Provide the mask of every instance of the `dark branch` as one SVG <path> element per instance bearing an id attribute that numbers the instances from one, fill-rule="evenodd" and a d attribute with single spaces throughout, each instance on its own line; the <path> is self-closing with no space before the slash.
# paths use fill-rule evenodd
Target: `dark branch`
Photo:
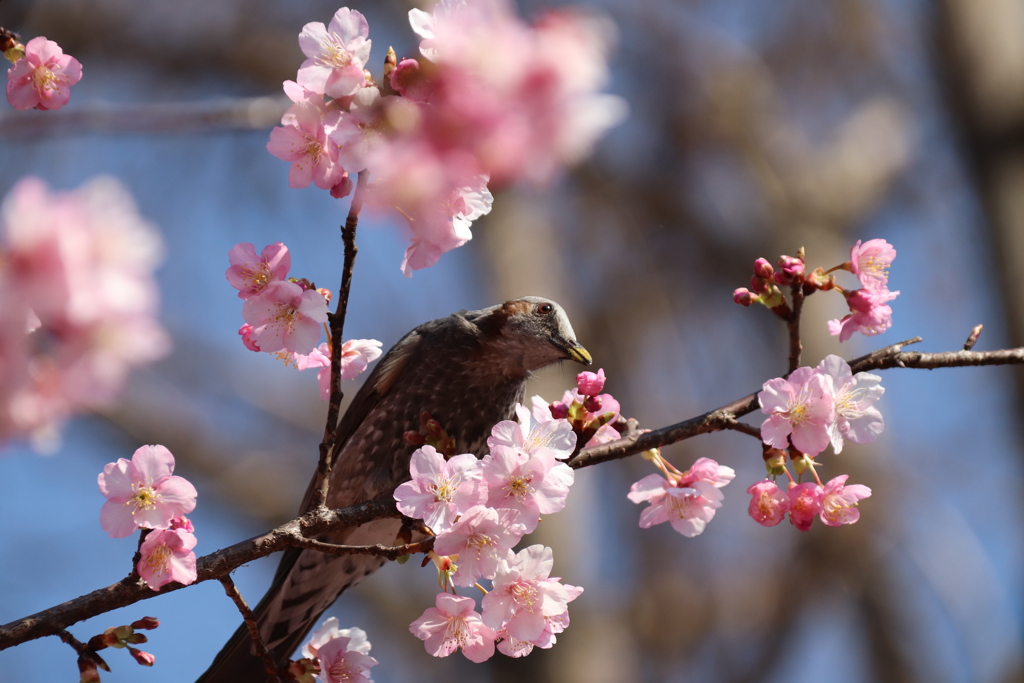
<path id="1" fill-rule="evenodd" d="M 243 618 L 253 642 L 256 653 L 262 661 L 270 683 L 280 683 L 280 668 L 273 655 L 268 649 L 262 639 L 253 613 L 229 575 L 219 579 L 225 589 L 226 594 L 235 604 Z"/>

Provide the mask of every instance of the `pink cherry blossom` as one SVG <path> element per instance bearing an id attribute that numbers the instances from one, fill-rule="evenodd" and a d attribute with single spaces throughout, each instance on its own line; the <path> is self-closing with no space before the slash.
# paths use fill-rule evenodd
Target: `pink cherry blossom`
<path id="1" fill-rule="evenodd" d="M 307 354 L 293 354 L 295 365 L 299 371 L 314 368 L 319 368 L 317 376 L 320 390 L 320 396 L 322 400 L 329 400 L 331 391 L 330 351 L 326 341 L 315 348 Z"/>
<path id="2" fill-rule="evenodd" d="M 860 514 L 857 508 L 858 501 L 870 496 L 872 492 L 869 487 L 862 485 L 845 485 L 849 475 L 840 475 L 825 484 L 821 501 L 820 517 L 825 524 L 831 526 L 840 526 L 844 524 L 854 524 L 859 518 Z"/>
<path id="3" fill-rule="evenodd" d="M 237 243 L 229 252 L 230 268 L 225 272 L 229 283 L 239 291 L 238 298 L 245 299 L 262 292 L 271 281 L 286 280 L 291 263 L 291 258 L 287 247 L 283 243 L 279 242 L 264 248 L 261 255 L 257 255 L 253 243 Z"/>
<path id="4" fill-rule="evenodd" d="M 550 548 L 540 545 L 532 545 L 522 550 L 511 558 L 500 562 L 493 581 L 493 589 L 482 599 L 482 617 L 485 624 L 496 631 L 500 631 L 517 640 L 533 642 L 541 639 L 548 626 L 547 618 L 560 616 L 567 611 L 567 604 L 579 594 L 578 588 L 574 587 L 571 595 L 568 587 L 561 584 L 559 578 L 549 578 L 553 565 L 553 554 Z"/>
<path id="5" fill-rule="evenodd" d="M 289 173 L 289 188 L 305 188 L 312 182 L 319 188 L 329 190 L 343 180 L 345 170 L 338 160 L 338 146 L 329 140 L 329 131 L 324 122 L 325 111 L 323 105 L 312 102 L 302 102 L 294 104 L 283 120 L 289 120 L 288 124 L 273 128 L 266 149 L 276 157 L 292 163 Z"/>
<path id="6" fill-rule="evenodd" d="M 551 648 L 557 640 L 556 635 L 562 632 L 568 627 L 570 622 L 568 610 L 554 617 L 545 616 L 545 627 L 540 637 L 532 641 L 525 641 L 514 638 L 505 631 L 499 632 L 498 636 L 501 640 L 497 643 L 497 648 L 501 653 L 513 658 L 528 656 L 536 646 L 545 649 Z M 570 602 L 582 594 L 583 588 L 566 584 L 562 584 L 565 589 Z"/>
<path id="7" fill-rule="evenodd" d="M 298 84 L 315 92 L 336 98 L 351 95 L 362 86 L 365 80 L 363 70 L 371 51 L 371 42 L 368 38 L 369 30 L 365 17 L 358 11 L 343 7 L 337 11 L 327 27 L 321 22 L 311 22 L 306 24 L 299 36 L 300 48 L 308 58 L 299 68 L 297 80 Z"/>
<path id="8" fill-rule="evenodd" d="M 886 289 L 875 289 L 863 288 L 844 293 L 851 313 L 842 318 L 828 321 L 831 336 L 839 336 L 840 342 L 847 341 L 855 331 L 867 336 L 880 334 L 892 326 L 892 309 L 887 303 L 899 295 L 900 291 L 892 292 Z"/>
<path id="9" fill-rule="evenodd" d="M 752 497 L 748 510 L 749 515 L 757 522 L 766 527 L 775 526 L 783 520 L 789 508 L 790 501 L 788 496 L 772 481 L 765 479 L 750 486 L 747 491 Z"/>
<path id="10" fill-rule="evenodd" d="M 40 36 L 30 40 L 25 46 L 25 55 L 11 66 L 7 71 L 8 80 L 6 88 L 7 101 L 17 110 L 26 110 L 32 108 L 44 110 L 57 110 L 68 103 L 70 95 L 70 87 L 78 82 L 82 76 L 82 66 L 75 58 L 64 54 L 60 46 L 55 42 Z"/>
<path id="11" fill-rule="evenodd" d="M 459 586 L 471 586 L 479 579 L 493 577 L 499 562 L 507 558 L 512 548 L 526 532 L 525 526 L 516 522 L 521 514 L 516 510 L 509 509 L 497 510 L 479 505 L 466 510 L 452 527 L 436 536 L 433 550 L 440 555 L 458 555 L 457 570 L 453 576 L 454 583 Z"/>
<path id="12" fill-rule="evenodd" d="M 716 509 L 721 506 L 723 495 L 713 482 L 704 480 L 696 481 L 682 487 L 677 486 L 658 474 L 651 474 L 632 485 L 628 498 L 635 503 L 647 502 L 651 504 L 640 513 L 639 527 L 645 529 L 660 523 L 669 522 L 676 531 L 687 537 L 693 537 L 702 533 L 709 521 L 714 517 Z"/>
<path id="13" fill-rule="evenodd" d="M 498 446 L 519 448 L 529 454 L 540 448 L 547 448 L 553 451 L 557 459 L 566 459 L 574 452 L 577 439 L 570 423 L 563 419 L 554 419 L 548 414 L 546 420 L 541 421 L 526 407 L 517 403 L 516 408 L 518 422 L 508 420 L 500 422 L 493 427 L 491 435 L 487 441 L 489 448 L 493 449 Z"/>
<path id="14" fill-rule="evenodd" d="M 602 367 L 595 373 L 587 371 L 582 372 L 577 375 L 577 388 L 579 393 L 584 396 L 598 396 L 603 390 L 606 378 Z"/>
<path id="15" fill-rule="evenodd" d="M 345 380 L 354 378 L 366 370 L 367 366 L 382 355 L 382 342 L 374 339 L 353 339 L 345 341 L 342 348 L 341 367 L 341 379 Z"/>
<path id="16" fill-rule="evenodd" d="M 153 591 L 159 591 L 162 586 L 172 582 L 177 582 L 187 586 L 197 579 L 196 558 L 192 550 L 196 544 L 196 537 L 182 529 L 162 529 L 153 531 L 147 535 L 140 548 L 141 557 L 137 566 L 139 575 Z"/>
<path id="17" fill-rule="evenodd" d="M 829 443 L 829 425 L 834 421 L 835 411 L 827 380 L 815 368 L 801 367 L 794 371 L 787 379 L 778 378 L 767 381 L 758 396 L 762 411 L 771 416 L 762 424 L 761 433 L 764 442 L 776 448 L 787 449 L 791 440 L 794 447 L 809 455 L 816 455 L 825 449 Z"/>
<path id="18" fill-rule="evenodd" d="M 339 623 L 337 617 L 330 617 L 311 635 L 310 639 L 303 647 L 301 651 L 303 656 L 310 659 L 318 657 L 319 648 L 332 639 L 341 637 L 348 638 L 347 649 L 368 655 L 372 647 L 365 631 L 357 627 L 346 629 L 338 629 Z"/>
<path id="19" fill-rule="evenodd" d="M 517 448 L 498 445 L 481 460 L 483 475 L 488 490 L 487 505 L 493 508 L 518 510 L 521 514 L 519 522 L 525 526 L 528 533 L 535 530 L 542 514 L 551 514 L 564 509 L 569 489 L 574 480 L 574 471 L 567 465 L 556 460 L 554 451 L 547 448 L 539 448 L 530 453 Z"/>
<path id="20" fill-rule="evenodd" d="M 807 482 L 797 485 L 791 485 L 788 491 L 790 523 L 802 532 L 810 529 L 814 517 L 822 513 L 824 492 L 821 486 L 813 482 Z"/>
<path id="21" fill-rule="evenodd" d="M 483 485 L 480 461 L 472 454 L 457 455 L 447 460 L 431 446 L 427 445 L 416 450 L 411 457 L 410 470 L 412 480 L 399 486 L 394 495 L 398 510 L 409 517 L 420 519 L 437 534 L 451 528 L 457 516 L 474 506 L 483 503 L 487 494 Z"/>
<path id="22" fill-rule="evenodd" d="M 248 349 L 255 352 L 260 352 L 261 350 L 253 339 L 253 328 L 251 324 L 246 323 L 239 327 L 238 333 L 240 336 L 244 346 Z"/>
<path id="23" fill-rule="evenodd" d="M 400 93 L 402 97 L 415 102 L 429 102 L 433 91 L 433 83 L 427 76 L 416 59 L 402 59 L 396 66 L 389 77 L 392 88 Z"/>
<path id="24" fill-rule="evenodd" d="M 852 272 L 858 276 L 863 287 L 870 289 L 888 289 L 888 270 L 896 256 L 896 251 L 894 247 L 882 239 L 874 239 L 863 243 L 859 240 L 851 249 L 850 264 Z"/>
<path id="25" fill-rule="evenodd" d="M 849 364 L 839 356 L 829 355 L 818 364 L 818 370 L 821 374 L 830 378 L 829 388 L 835 408 L 835 421 L 829 425 L 830 439 L 835 453 L 841 453 L 845 438 L 857 444 L 872 443 L 885 427 L 881 413 L 873 405 L 884 393 L 884 388 L 880 386 L 881 376 L 862 372 L 853 375 Z"/>
<path id="26" fill-rule="evenodd" d="M 137 528 L 165 529 L 169 527 L 173 519 L 194 509 L 197 493 L 193 485 L 181 476 L 173 475 L 174 458 L 168 449 L 161 445 L 139 447 L 130 460 L 122 458 L 116 462 L 107 464 L 98 478 L 99 491 L 108 499 L 101 510 L 101 526 L 111 537 L 118 538 L 129 535 Z"/>
<path id="27" fill-rule="evenodd" d="M 487 660 L 494 654 L 496 633 L 484 624 L 479 613 L 475 612 L 475 602 L 471 598 L 439 593 L 435 599 L 435 607 L 429 608 L 416 620 L 410 626 L 410 631 L 418 638 L 424 641 L 426 651 L 436 657 L 445 657 L 460 649 L 465 657 L 471 661 L 479 663 Z"/>
<path id="28" fill-rule="evenodd" d="M 365 638 L 365 634 L 359 629 L 350 630 L 356 632 L 355 637 L 344 635 L 349 630 L 339 631 L 337 635 L 318 646 L 316 653 L 320 661 L 320 678 L 323 683 L 371 683 L 369 669 L 378 664 L 376 659 L 368 655 L 370 644 Z"/>
<path id="29" fill-rule="evenodd" d="M 244 320 L 253 326 L 252 340 L 262 351 L 272 353 L 284 349 L 293 353 L 308 354 L 316 346 L 321 334 L 321 324 L 327 322 L 328 307 L 323 295 L 312 289 L 304 289 L 298 284 L 288 281 L 275 281 L 268 284 L 263 293 L 246 298 L 242 311 Z"/>
<path id="30" fill-rule="evenodd" d="M 379 88 L 369 86 L 360 89 L 354 94 L 348 111 L 338 111 L 328 115 L 324 120 L 330 131 L 330 139 L 338 148 L 338 160 L 350 174 L 367 169 L 371 163 L 379 163 L 387 152 L 377 153 L 387 142 L 387 134 L 396 121 L 404 127 L 414 125 L 418 115 L 417 107 L 405 99 L 395 96 L 381 97 Z M 375 172 L 377 168 L 370 168 L 371 172 Z"/>

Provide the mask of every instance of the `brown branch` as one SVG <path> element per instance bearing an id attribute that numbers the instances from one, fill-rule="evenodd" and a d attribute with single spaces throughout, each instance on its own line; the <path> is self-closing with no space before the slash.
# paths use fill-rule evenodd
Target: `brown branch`
<path id="1" fill-rule="evenodd" d="M 358 554 L 380 556 L 392 561 L 406 555 L 429 552 L 433 547 L 435 537 L 431 537 L 421 542 L 411 543 L 391 547 L 378 544 L 365 546 L 338 545 L 319 541 L 314 539 L 306 538 L 302 539 L 296 544 L 300 547 L 317 551 L 332 555 L 345 555 Z"/>
<path id="2" fill-rule="evenodd" d="M 792 302 L 792 310 L 787 322 L 790 349 L 787 376 L 800 366 L 802 347 L 800 332 L 800 321 L 804 296 L 802 281 L 791 286 Z"/>
<path id="3" fill-rule="evenodd" d="M 392 498 L 384 498 L 337 510 L 323 511 L 314 510 L 265 534 L 239 543 L 200 558 L 197 563 L 197 582 L 225 577 L 238 566 L 290 547 L 311 547 L 310 537 L 329 530 L 357 526 L 383 517 L 401 517 Z M 65 628 L 79 621 L 184 587 L 174 582 L 155 593 L 139 578 L 130 578 L 0 627 L 0 650 L 41 637 L 61 634 Z M 583 449 L 570 465 L 577 469 L 629 456 L 656 447 L 662 447 L 700 434 L 727 429 L 753 434 L 757 428 L 742 425 L 735 419 L 754 411 L 758 407 L 756 391 L 719 408 L 673 425 L 646 432 L 630 430 L 619 440 Z M 1024 364 L 1024 347 L 984 352 L 964 351 L 928 353 L 902 351 L 903 347 L 921 340 L 913 338 L 871 353 L 850 362 L 853 372 L 888 369 L 896 367 L 926 369 L 1012 364 Z M 324 552 L 377 554 L 383 556 L 421 552 L 427 547 L 425 542 L 390 549 L 374 546 L 347 547 L 324 544 Z"/>
<path id="4" fill-rule="evenodd" d="M 333 461 L 333 453 L 336 443 L 336 434 L 343 395 L 341 388 L 341 362 L 344 328 L 355 258 L 358 251 L 355 241 L 355 235 L 369 177 L 368 171 L 359 172 L 349 212 L 342 230 L 342 238 L 344 246 L 344 259 L 342 276 L 335 313 L 329 315 L 331 346 L 331 389 L 324 435 L 319 448 L 319 457 L 310 509 L 323 509 L 326 503 Z"/>
<path id="5" fill-rule="evenodd" d="M 761 434 L 760 429 L 750 425 L 738 421 L 734 419 L 723 419 L 720 423 L 720 428 L 728 430 L 738 431 L 751 436 L 761 441 Z"/>
<path id="6" fill-rule="evenodd" d="M 237 588 L 229 574 L 219 579 L 225 589 L 226 594 L 235 604 L 243 618 L 253 642 L 257 656 L 262 660 L 268 679 L 272 683 L 279 683 L 281 679 L 280 668 L 273 655 L 266 646 L 262 639 L 253 613 Z"/>

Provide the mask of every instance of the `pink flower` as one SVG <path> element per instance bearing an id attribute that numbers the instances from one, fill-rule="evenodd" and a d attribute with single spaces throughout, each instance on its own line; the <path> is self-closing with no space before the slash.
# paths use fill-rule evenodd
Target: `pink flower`
<path id="1" fill-rule="evenodd" d="M 140 548 L 141 557 L 137 566 L 138 573 L 152 590 L 159 591 L 162 586 L 175 581 L 184 585 L 192 584 L 197 579 L 196 558 L 192 550 L 197 542 L 195 536 L 182 529 L 163 529 L 152 531 L 147 535 Z"/>
<path id="2" fill-rule="evenodd" d="M 428 102 L 433 92 L 433 84 L 421 68 L 419 62 L 414 59 L 403 59 L 397 64 L 390 77 L 390 81 L 392 88 L 400 93 L 402 97 L 415 102 Z"/>
<path id="3" fill-rule="evenodd" d="M 319 188 L 329 190 L 344 179 L 345 170 L 339 162 L 337 145 L 330 141 L 324 121 L 324 106 L 313 102 L 303 102 L 294 104 L 285 118 L 291 123 L 273 128 L 266 149 L 276 157 L 292 163 L 289 173 L 289 188 L 305 188 L 312 182 Z"/>
<path id="4" fill-rule="evenodd" d="M 113 538 L 125 537 L 138 528 L 165 529 L 169 527 L 173 519 L 194 509 L 197 493 L 193 485 L 181 476 L 173 475 L 174 458 L 168 449 L 161 445 L 139 447 L 130 460 L 122 458 L 114 463 L 107 464 L 98 478 L 99 491 L 108 499 L 101 509 L 101 527 Z"/>
<path id="5" fill-rule="evenodd" d="M 528 533 L 535 530 L 541 515 L 554 513 L 564 509 L 569 489 L 574 480 L 574 471 L 568 465 L 556 461 L 554 451 L 547 448 L 538 448 L 530 454 L 517 448 L 498 445 L 481 460 L 483 475 L 488 490 L 487 505 L 493 508 L 518 510 L 521 514 L 519 522 L 525 526 Z"/>
<path id="6" fill-rule="evenodd" d="M 857 275 L 863 287 L 870 289 L 887 289 L 888 275 L 888 270 L 896 256 L 896 251 L 893 246 L 882 239 L 874 239 L 863 243 L 859 240 L 851 249 L 850 265 L 853 273 Z"/>
<path id="7" fill-rule="evenodd" d="M 785 449 L 789 446 L 788 440 L 792 440 L 793 446 L 804 453 L 814 456 L 824 450 L 829 443 L 829 425 L 834 421 L 835 411 L 828 382 L 815 368 L 801 367 L 794 371 L 787 379 L 778 378 L 767 381 L 758 396 L 762 411 L 771 416 L 762 424 L 761 433 L 764 442 L 776 448 Z"/>
<path id="8" fill-rule="evenodd" d="M 398 510 L 409 517 L 420 519 L 437 534 L 451 528 L 457 516 L 475 505 L 483 503 L 487 493 L 482 484 L 480 461 L 472 454 L 457 455 L 447 460 L 431 446 L 427 445 L 416 450 L 411 457 L 410 468 L 412 480 L 399 486 L 394 495 Z"/>
<path id="9" fill-rule="evenodd" d="M 669 522 L 676 531 L 687 537 L 694 537 L 702 533 L 709 521 L 714 517 L 716 509 L 721 506 L 723 495 L 713 482 L 704 480 L 696 481 L 681 487 L 674 485 L 659 474 L 651 474 L 632 485 L 628 498 L 635 503 L 649 502 L 650 506 L 644 509 L 640 515 L 639 526 L 645 529 L 657 524 Z"/>
<path id="10" fill-rule="evenodd" d="M 465 657 L 471 661 L 479 663 L 488 660 L 494 653 L 495 632 L 484 624 L 480 614 L 476 612 L 474 599 L 441 593 L 435 597 L 435 607 L 429 608 L 416 620 L 410 626 L 410 631 L 418 638 L 424 641 L 426 651 L 436 657 L 445 657 L 460 649 Z"/>
<path id="11" fill-rule="evenodd" d="M 248 349 L 255 352 L 260 352 L 261 350 L 253 339 L 253 328 L 251 324 L 246 323 L 239 327 L 238 333 L 240 336 L 244 346 Z"/>
<path id="12" fill-rule="evenodd" d="M 322 400 L 329 400 L 331 391 L 330 352 L 326 341 L 315 348 L 307 354 L 293 354 L 296 368 L 300 371 L 312 368 L 319 368 L 317 376 L 320 389 L 320 396 Z"/>
<path id="13" fill-rule="evenodd" d="M 839 526 L 845 524 L 853 524 L 858 520 L 860 515 L 857 506 L 858 501 L 871 495 L 871 489 L 863 485 L 844 486 L 849 475 L 841 475 L 826 483 L 824 489 L 821 501 L 820 517 L 825 524 L 831 526 Z"/>
<path id="14" fill-rule="evenodd" d="M 525 641 L 517 639 L 511 636 L 504 630 L 497 635 L 500 639 L 497 648 L 501 653 L 513 658 L 524 657 L 531 653 L 535 646 L 544 649 L 552 648 L 556 641 L 556 634 L 563 632 L 569 625 L 570 621 L 568 610 L 554 617 L 545 617 L 546 626 L 540 637 L 532 641 Z M 583 588 L 566 584 L 562 584 L 566 590 L 570 603 L 583 593 Z"/>
<path id="15" fill-rule="evenodd" d="M 453 577 L 454 583 L 460 586 L 472 586 L 479 578 L 492 578 L 500 561 L 507 558 L 512 548 L 526 532 L 524 525 L 515 523 L 521 513 L 510 509 L 497 510 L 479 505 L 466 510 L 452 527 L 438 535 L 434 544 L 434 551 L 440 555 L 458 555 L 457 564 L 458 568 Z"/>
<path id="16" fill-rule="evenodd" d="M 369 57 L 372 42 L 368 39 L 368 24 L 364 16 L 358 11 L 343 7 L 336 12 L 327 28 L 320 22 L 311 22 L 306 24 L 299 36 L 300 47 L 308 59 L 299 67 L 297 83 L 317 93 L 336 98 L 351 95 L 362 86 L 365 80 L 363 69 Z"/>
<path id="17" fill-rule="evenodd" d="M 283 280 L 287 278 L 291 263 L 289 251 L 283 243 L 279 242 L 264 248 L 261 255 L 256 254 L 254 245 L 250 243 L 238 243 L 229 252 L 230 268 L 225 272 L 229 283 L 239 291 L 238 298 L 245 299 L 262 292 L 270 282 Z"/>
<path id="18" fill-rule="evenodd" d="M 368 655 L 372 646 L 368 640 L 366 632 L 357 627 L 342 629 L 337 628 L 339 623 L 337 617 L 330 617 L 313 633 L 309 640 L 303 647 L 301 651 L 303 656 L 310 659 L 318 657 L 319 648 L 332 639 L 342 637 L 348 639 L 347 650 L 353 651 Z"/>
<path id="19" fill-rule="evenodd" d="M 818 364 L 818 371 L 831 379 L 829 386 L 835 409 L 835 421 L 829 425 L 829 434 L 835 453 L 841 453 L 845 437 L 857 444 L 872 443 L 885 427 L 881 413 L 873 405 L 884 393 L 884 388 L 880 386 L 881 376 L 862 372 L 853 375 L 850 367 L 844 359 L 835 355 L 829 355 Z"/>
<path id="20" fill-rule="evenodd" d="M 553 419 L 548 412 L 545 420 L 540 420 L 526 407 L 517 403 L 516 408 L 518 422 L 508 420 L 500 422 L 493 427 L 491 435 L 487 441 L 489 448 L 493 449 L 498 446 L 519 448 L 529 454 L 541 448 L 552 449 L 555 458 L 564 460 L 570 456 L 575 449 L 577 438 L 570 423 L 563 419 Z"/>
<path id="21" fill-rule="evenodd" d="M 243 305 L 243 319 L 253 326 L 252 340 L 262 351 L 271 353 L 285 349 L 293 353 L 307 354 L 316 346 L 321 334 L 321 324 L 327 322 L 328 307 L 323 295 L 312 289 L 305 290 L 298 284 L 288 281 L 275 281 L 268 284 L 261 294 L 249 297 Z"/>
<path id="22" fill-rule="evenodd" d="M 586 371 L 582 372 L 577 375 L 577 388 L 580 394 L 584 396 L 598 396 L 603 390 L 606 378 L 602 367 L 597 373 Z"/>
<path id="23" fill-rule="evenodd" d="M 823 509 L 822 503 L 824 494 L 822 487 L 813 481 L 797 485 L 791 485 L 788 491 L 790 521 L 793 526 L 802 531 L 806 531 L 810 529 L 814 517 L 822 513 Z"/>
<path id="24" fill-rule="evenodd" d="M 388 132 L 394 121 L 401 121 L 405 125 L 413 125 L 418 115 L 416 106 L 397 96 L 381 97 L 379 88 L 368 86 L 355 91 L 348 111 L 338 111 L 328 115 L 324 120 L 330 131 L 330 139 L 338 148 L 338 160 L 350 174 L 365 170 L 375 159 L 380 160 L 386 153 L 377 155 L 377 150 L 386 145 Z M 371 173 L 377 169 L 371 168 Z"/>
<path id="25" fill-rule="evenodd" d="M 790 501 L 788 496 L 771 480 L 762 480 L 750 486 L 747 491 L 752 497 L 748 510 L 749 515 L 758 523 L 767 527 L 774 526 L 781 522 L 789 508 Z"/>
<path id="26" fill-rule="evenodd" d="M 840 342 L 847 341 L 855 331 L 868 336 L 880 334 L 892 326 L 892 309 L 886 302 L 896 299 L 900 292 L 892 292 L 886 289 L 875 289 L 863 288 L 844 293 L 851 313 L 841 319 L 830 320 L 828 324 L 831 336 L 839 335 Z"/>
<path id="27" fill-rule="evenodd" d="M 55 42 L 40 36 L 29 41 L 25 46 L 25 56 L 14 63 L 7 71 L 8 80 L 6 91 L 8 101 L 16 110 L 26 110 L 32 108 L 44 110 L 57 110 L 68 103 L 70 95 L 70 87 L 78 82 L 82 76 L 82 66 L 75 58 L 64 54 L 60 46 Z"/>
<path id="28" fill-rule="evenodd" d="M 374 339 L 354 339 L 345 341 L 342 348 L 341 367 L 341 380 L 353 379 L 367 369 L 368 364 L 381 356 L 381 350 L 382 342 Z"/>
<path id="29" fill-rule="evenodd" d="M 482 616 L 484 624 L 497 631 L 501 631 L 518 640 L 531 642 L 540 640 L 548 626 L 547 617 L 559 617 L 567 611 L 567 603 L 579 594 L 574 588 L 572 596 L 567 586 L 563 586 L 558 578 L 549 578 L 553 563 L 553 554 L 550 548 L 540 545 L 531 545 L 511 558 L 500 562 L 493 581 L 493 589 L 482 599 Z"/>
<path id="30" fill-rule="evenodd" d="M 371 645 L 365 639 L 365 635 L 360 629 L 351 629 L 362 635 L 361 639 L 343 635 L 343 631 L 318 647 L 317 652 L 320 662 L 320 677 L 323 683 L 372 683 L 368 671 L 379 662 L 368 654 Z"/>

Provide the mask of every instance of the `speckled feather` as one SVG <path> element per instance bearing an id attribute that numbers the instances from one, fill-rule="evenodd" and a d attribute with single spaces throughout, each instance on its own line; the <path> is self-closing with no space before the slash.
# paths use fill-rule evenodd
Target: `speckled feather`
<path id="1" fill-rule="evenodd" d="M 496 422 L 514 418 L 514 405 L 523 400 L 526 381 L 532 371 L 566 358 L 589 363 L 589 355 L 578 345 L 567 317 L 556 303 L 536 297 L 527 297 L 479 311 L 464 311 L 423 324 L 406 335 L 383 357 L 353 400 L 339 426 L 335 459 L 327 503 L 334 509 L 381 497 L 409 478 L 409 460 L 415 448 L 405 441 L 404 432 L 419 429 L 421 411 L 427 410 L 455 439 L 457 452 L 483 456 L 487 451 L 486 440 Z M 339 557 L 308 550 L 285 551 L 272 586 L 255 610 L 263 639 L 279 658 L 289 657 L 323 613 L 343 592 L 383 565 L 381 558 L 359 555 Z M 262 663 L 251 652 L 251 640 L 243 625 L 226 645 L 199 683 L 265 681 Z M 345 529 L 320 536 L 321 540 L 343 545 L 394 544 L 401 521 L 383 518 L 354 529 Z M 300 511 L 307 511 L 313 488 L 309 489 Z"/>

